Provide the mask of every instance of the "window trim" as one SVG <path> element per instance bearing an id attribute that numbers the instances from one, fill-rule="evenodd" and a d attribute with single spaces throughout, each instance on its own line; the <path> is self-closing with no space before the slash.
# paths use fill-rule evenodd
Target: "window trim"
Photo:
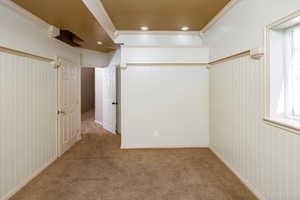
<path id="1" fill-rule="evenodd" d="M 293 35 L 295 30 L 300 29 L 300 24 L 297 24 L 297 25 L 286 29 L 285 32 L 286 35 L 285 36 L 286 43 L 290 43 L 287 45 L 285 45 L 286 53 L 284 56 L 285 64 L 286 64 L 285 73 L 285 92 L 286 92 L 285 96 L 288 101 L 285 102 L 285 112 L 286 118 L 300 122 L 300 117 L 298 116 L 293 115 L 293 104 L 291 104 L 291 99 L 292 97 L 290 89 L 291 84 L 292 80 L 290 79 L 291 67 L 291 63 L 287 62 L 287 58 L 293 58 L 293 54 L 292 49 L 293 47 L 291 43 L 293 42 Z"/>
<path id="2" fill-rule="evenodd" d="M 291 125 L 292 123 L 287 122 L 279 120 L 276 120 L 265 117 L 264 119 L 263 117 L 263 120 L 266 124 L 277 127 L 278 128 L 282 128 L 280 129 L 286 130 L 293 133 L 300 135 L 300 126 L 295 125 Z"/>
<path id="3" fill-rule="evenodd" d="M 271 36 L 270 38 L 271 31 L 277 30 L 282 31 L 286 30 L 300 26 L 300 9 L 290 15 L 280 19 L 265 27 L 265 52 L 266 56 L 265 60 L 264 79 L 264 103 L 263 120 L 266 124 L 280 128 L 296 134 L 300 134 L 300 121 L 291 118 L 287 116 L 283 117 L 279 117 L 279 118 L 271 116 L 271 99 L 270 95 L 271 89 L 271 67 L 270 69 L 271 63 L 271 47 L 270 49 L 271 41 Z M 286 110 L 287 102 L 284 103 L 285 110 Z M 285 97 L 286 95 L 286 88 L 285 89 Z M 286 77 L 288 74 L 283 75 Z M 285 115 L 287 115 L 286 111 Z"/>

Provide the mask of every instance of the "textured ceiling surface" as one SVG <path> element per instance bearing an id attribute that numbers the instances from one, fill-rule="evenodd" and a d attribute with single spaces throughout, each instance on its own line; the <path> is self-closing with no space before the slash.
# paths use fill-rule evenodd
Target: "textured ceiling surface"
<path id="1" fill-rule="evenodd" d="M 101 0 L 107 12 L 118 30 L 138 30 L 142 26 L 148 26 L 150 30 L 180 30 L 181 27 L 186 26 L 190 27 L 190 30 L 199 30 L 205 26 L 219 11 L 221 11 L 230 0 Z"/>
<path id="2" fill-rule="evenodd" d="M 72 32 L 84 41 L 79 43 L 82 48 L 93 50 L 107 52 L 112 50 L 108 47 L 114 46 L 113 42 L 93 16 L 85 6 L 81 0 L 13 0 L 13 1 L 33 14 L 39 17 L 48 23 L 57 27 L 61 29 L 66 29 Z M 97 41 L 103 42 L 103 45 L 98 45 Z"/>

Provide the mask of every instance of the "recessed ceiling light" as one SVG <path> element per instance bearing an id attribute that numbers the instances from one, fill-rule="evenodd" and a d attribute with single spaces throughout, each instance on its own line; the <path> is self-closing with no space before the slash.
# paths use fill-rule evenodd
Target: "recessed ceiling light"
<path id="1" fill-rule="evenodd" d="M 104 44 L 100 41 L 97 41 L 98 46 L 99 45 L 100 45 Z"/>
<path id="2" fill-rule="evenodd" d="M 149 29 L 147 26 L 143 26 L 142 28 L 141 26 L 141 30 L 146 31 Z"/>
<path id="3" fill-rule="evenodd" d="M 189 27 L 186 26 L 181 28 L 182 31 L 186 31 L 189 30 Z"/>

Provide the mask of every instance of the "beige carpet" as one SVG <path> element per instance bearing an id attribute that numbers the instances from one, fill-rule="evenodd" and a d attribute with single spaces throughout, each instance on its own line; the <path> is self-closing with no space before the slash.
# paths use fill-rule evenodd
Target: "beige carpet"
<path id="1" fill-rule="evenodd" d="M 81 133 L 84 134 L 91 134 L 89 133 L 98 134 L 102 134 L 107 132 L 102 128 L 102 126 L 101 125 L 95 122 L 95 110 L 90 110 L 90 111 L 83 113 L 81 119 L 82 120 L 81 127 Z"/>
<path id="2" fill-rule="evenodd" d="M 188 149 L 166 150 L 120 150 L 120 136 L 109 134 L 85 134 L 82 140 L 78 143 L 41 174 L 14 196 L 11 200 L 248 200 L 257 199 L 240 182 L 215 156 L 209 149 Z"/>

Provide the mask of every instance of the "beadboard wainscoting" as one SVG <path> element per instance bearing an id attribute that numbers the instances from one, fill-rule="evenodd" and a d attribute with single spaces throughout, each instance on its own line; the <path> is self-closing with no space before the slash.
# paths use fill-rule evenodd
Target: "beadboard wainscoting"
<path id="1" fill-rule="evenodd" d="M 211 148 L 248 186 L 260 199 L 277 200 L 300 200 L 300 135 L 295 134 L 263 123 L 264 99 L 264 60 L 254 60 L 247 56 L 214 65 L 210 69 L 210 144 Z"/>
<path id="2" fill-rule="evenodd" d="M 55 159 L 57 154 L 56 141 L 56 101 L 57 103 L 56 71 L 50 63 L 29 58 L 5 53 L 0 53 L 0 200 L 6 200 L 42 170 Z"/>

